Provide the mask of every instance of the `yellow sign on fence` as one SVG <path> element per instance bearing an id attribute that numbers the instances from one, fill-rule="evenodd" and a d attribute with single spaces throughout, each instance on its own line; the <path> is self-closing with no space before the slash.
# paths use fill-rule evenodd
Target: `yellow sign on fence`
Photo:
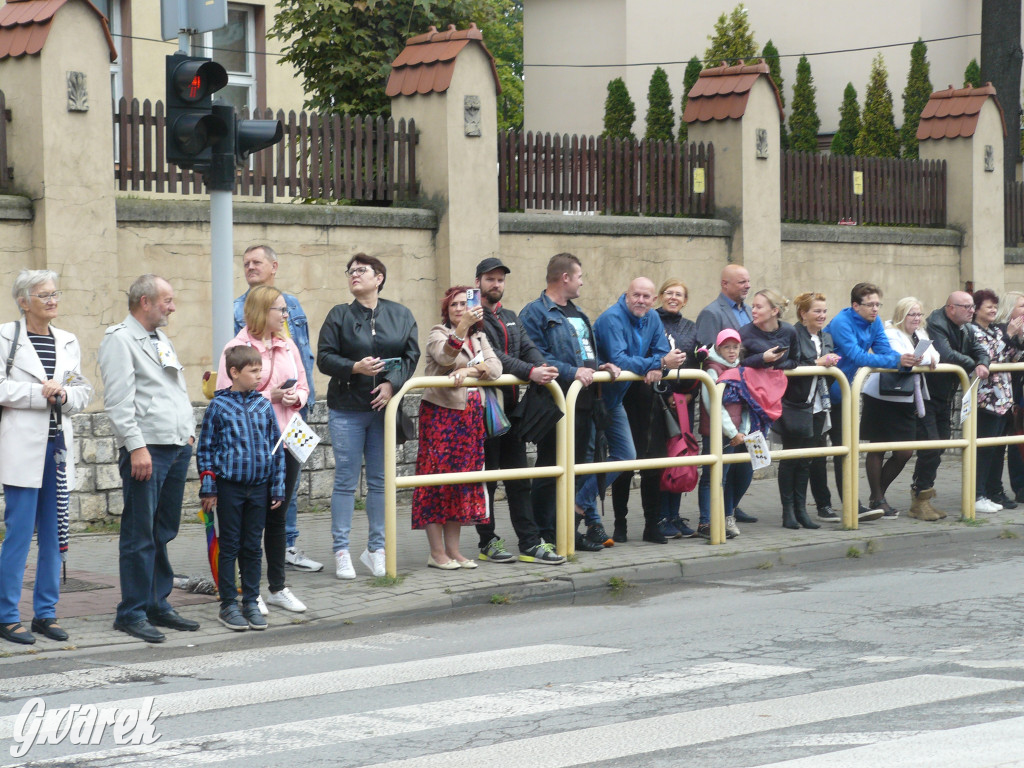
<path id="1" fill-rule="evenodd" d="M 853 189 L 855 195 L 863 195 L 864 179 L 864 175 L 862 171 L 853 171 Z"/>
<path id="2" fill-rule="evenodd" d="M 693 168 L 693 193 L 700 194 L 705 192 L 705 168 Z"/>

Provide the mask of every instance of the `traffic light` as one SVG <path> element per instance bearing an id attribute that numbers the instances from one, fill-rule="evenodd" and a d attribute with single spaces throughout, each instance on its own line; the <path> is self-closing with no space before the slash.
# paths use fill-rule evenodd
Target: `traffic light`
<path id="1" fill-rule="evenodd" d="M 179 54 L 166 56 L 166 160 L 182 168 L 192 168 L 197 165 L 208 166 L 210 162 L 210 147 L 232 128 L 222 119 L 212 113 L 212 94 L 227 85 L 228 80 L 225 68 L 209 59 Z"/>
<path id="2" fill-rule="evenodd" d="M 280 120 L 265 120 L 237 119 L 235 133 L 235 157 L 238 164 L 246 162 L 252 153 L 273 145 L 281 141 L 283 137 L 283 126 Z"/>

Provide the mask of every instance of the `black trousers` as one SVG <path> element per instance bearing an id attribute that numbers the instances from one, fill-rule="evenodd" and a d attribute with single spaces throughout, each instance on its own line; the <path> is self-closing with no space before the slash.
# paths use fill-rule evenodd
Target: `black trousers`
<path id="1" fill-rule="evenodd" d="M 276 509 L 270 509 L 268 501 L 263 538 L 267 562 L 267 574 L 270 591 L 276 593 L 285 587 L 286 521 L 286 511 L 295 490 L 302 464 L 290 454 L 282 445 L 278 450 L 285 450 L 285 501 Z"/>
<path id="2" fill-rule="evenodd" d="M 509 506 L 511 522 L 517 536 L 520 553 L 525 552 L 540 543 L 541 538 L 550 543 L 555 543 L 555 517 L 553 508 L 548 519 L 536 519 L 531 498 L 531 480 L 504 480 L 504 484 Z M 526 445 L 511 434 L 507 433 L 497 438 L 487 439 L 485 443 L 485 468 L 489 470 L 496 469 L 517 469 L 527 467 Z M 494 499 L 497 486 L 497 481 L 487 483 L 490 513 L 487 522 L 475 526 L 479 536 L 479 546 L 482 550 L 492 539 L 496 538 L 494 515 Z"/>
<path id="3" fill-rule="evenodd" d="M 255 485 L 247 485 L 218 477 L 216 513 L 219 543 L 218 576 L 218 588 L 221 604 L 226 605 L 237 602 L 237 594 L 235 578 L 235 564 L 237 560 L 240 575 L 243 603 L 255 603 L 259 597 L 262 555 L 260 543 L 269 504 L 269 484 L 265 482 Z"/>
<path id="4" fill-rule="evenodd" d="M 538 528 L 542 533 L 548 525 L 553 529 L 556 515 L 556 478 L 537 478 L 532 482 L 531 497 L 533 513 Z M 578 409 L 576 414 L 575 451 L 575 462 L 586 463 L 592 458 L 594 433 L 592 414 L 590 409 Z M 552 429 L 546 436 L 537 443 L 537 453 L 536 466 L 543 467 L 556 465 L 556 429 Z M 578 489 L 588 476 L 581 476 L 575 480 Z"/>
<path id="5" fill-rule="evenodd" d="M 663 413 L 654 399 L 655 394 L 650 386 L 641 382 L 634 382 L 627 389 L 623 401 L 638 458 L 660 458 L 666 456 L 667 433 Z M 641 503 L 647 528 L 656 526 L 662 516 L 660 481 L 663 470 L 659 469 L 641 470 Z M 612 484 L 612 498 L 616 526 L 625 525 L 628 511 L 628 503 L 633 472 L 620 473 Z"/>
<path id="6" fill-rule="evenodd" d="M 917 492 L 929 489 L 933 487 L 941 460 L 943 449 L 918 450 L 913 474 L 912 487 Z M 925 400 L 926 420 L 934 419 L 936 439 L 947 440 L 951 438 L 951 401 L 947 399 L 940 399 L 933 396 L 930 400 Z M 978 492 L 984 492 L 983 488 L 979 485 Z"/>
<path id="7" fill-rule="evenodd" d="M 805 503 L 808 480 L 810 480 L 816 505 L 820 507 L 829 506 L 831 502 L 825 467 L 825 457 L 821 457 L 821 463 L 818 481 L 824 483 L 824 493 L 820 488 L 815 492 L 815 481 L 813 474 L 815 459 L 809 458 L 784 460 L 779 462 L 778 481 L 781 502 L 784 507 L 794 505 L 802 509 Z M 794 437 L 782 435 L 782 446 L 785 450 L 820 447 L 825 445 L 824 423 L 825 419 L 825 411 L 813 414 L 812 429 L 814 437 Z M 819 492 L 825 501 L 820 503 Z"/>

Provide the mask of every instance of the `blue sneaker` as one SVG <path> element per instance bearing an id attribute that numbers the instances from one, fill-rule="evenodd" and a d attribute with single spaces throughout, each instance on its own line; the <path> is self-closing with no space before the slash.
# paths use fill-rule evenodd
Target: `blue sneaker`
<path id="1" fill-rule="evenodd" d="M 673 526 L 680 532 L 682 538 L 691 538 L 696 536 L 696 531 L 688 526 L 688 519 L 677 517 L 670 521 Z"/>
<path id="2" fill-rule="evenodd" d="M 666 518 L 661 520 L 658 525 L 659 532 L 667 539 L 675 539 L 682 538 L 682 534 L 674 524 L 672 521 Z"/>

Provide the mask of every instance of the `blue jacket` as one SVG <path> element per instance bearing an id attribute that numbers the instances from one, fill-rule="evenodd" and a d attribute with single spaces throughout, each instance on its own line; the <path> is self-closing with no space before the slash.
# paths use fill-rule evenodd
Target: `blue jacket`
<path id="1" fill-rule="evenodd" d="M 308 407 L 315 403 L 316 398 L 313 380 L 314 362 L 314 356 L 311 349 L 308 320 L 297 298 L 289 294 L 283 293 L 289 313 L 287 320 L 288 330 L 298 349 L 306 375 L 309 391 L 307 406 L 301 413 L 305 414 Z M 245 325 L 244 314 L 244 303 L 248 295 L 248 291 L 234 300 L 234 329 L 236 336 Z"/>
<path id="2" fill-rule="evenodd" d="M 575 379 L 577 369 L 584 365 L 580 340 L 568 319 L 562 312 L 561 308 L 547 296 L 546 292 L 542 292 L 539 298 L 526 305 L 520 313 L 519 318 L 528 335 L 547 362 L 559 369 L 558 382 L 565 391 Z M 584 313 L 579 312 L 590 329 L 592 341 L 594 338 L 594 332 L 589 320 Z M 595 356 L 599 354 L 595 343 Z"/>
<path id="3" fill-rule="evenodd" d="M 650 310 L 640 319 L 629 310 L 624 293 L 616 303 L 602 313 L 594 324 L 600 356 L 622 369 L 642 376 L 653 370 L 660 370 L 662 366 L 661 360 L 670 350 L 659 313 Z M 602 396 L 608 409 L 620 405 L 632 381 L 602 385 Z"/>
<path id="4" fill-rule="evenodd" d="M 900 364 L 900 354 L 892 349 L 885 331 L 883 322 L 878 317 L 870 324 L 849 306 L 838 313 L 824 330 L 832 336 L 835 353 L 841 356 L 838 366 L 851 382 L 860 367 L 898 368 Z M 830 396 L 833 406 L 841 402 L 841 393 L 838 382 L 834 380 L 830 387 Z"/>

